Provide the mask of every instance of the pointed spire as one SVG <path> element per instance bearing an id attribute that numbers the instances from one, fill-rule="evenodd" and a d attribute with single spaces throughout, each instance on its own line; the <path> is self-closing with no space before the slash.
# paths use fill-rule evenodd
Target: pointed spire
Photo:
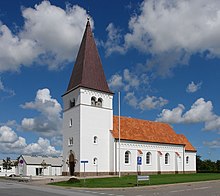
<path id="1" fill-rule="evenodd" d="M 88 18 L 85 31 L 83 37 L 77 57 L 75 63 L 69 83 L 67 90 L 67 92 L 72 90 L 78 87 L 83 87 L 113 94 L 112 93 L 109 89 L 104 73 L 101 62 L 96 45 L 93 36 L 92 31 L 90 25 L 89 18 Z"/>

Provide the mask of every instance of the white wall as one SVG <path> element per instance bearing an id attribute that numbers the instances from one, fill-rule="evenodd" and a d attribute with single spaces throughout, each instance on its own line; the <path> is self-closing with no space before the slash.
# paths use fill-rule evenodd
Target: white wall
<path id="1" fill-rule="evenodd" d="M 79 89 L 72 91 L 64 96 L 63 97 L 64 106 L 63 121 L 63 154 L 64 166 L 63 170 L 64 172 L 68 172 L 69 171 L 68 164 L 66 164 L 69 158 L 70 150 L 72 150 L 77 160 L 80 160 L 80 104 L 80 93 Z M 75 107 L 70 108 L 70 102 L 74 97 L 75 99 Z M 73 137 L 73 145 L 69 145 L 69 138 L 70 138 Z M 76 171 L 79 171 L 79 164 L 77 164 L 76 167 Z M 70 119 L 72 119 L 72 126 L 70 126 Z"/>
<path id="2" fill-rule="evenodd" d="M 4 170 L 2 165 L 0 165 L 0 166 L 0 176 L 8 176 L 12 174 L 16 174 L 15 171 L 16 169 L 14 165 L 11 170 L 7 170 L 6 172 L 5 168 Z"/>
<path id="3" fill-rule="evenodd" d="M 136 172 L 137 170 L 137 156 L 139 156 L 138 150 L 140 150 L 144 153 L 141 155 L 142 159 L 142 165 L 140 166 L 140 170 L 144 172 L 157 172 L 159 171 L 164 172 L 168 172 L 183 171 L 183 153 L 184 147 L 180 145 L 175 145 L 147 143 L 142 142 L 124 141 L 125 140 L 121 141 L 121 172 Z M 129 164 L 125 164 L 125 153 L 127 150 L 130 151 L 131 155 L 131 160 Z M 150 164 L 146 164 L 146 156 L 147 152 L 151 152 L 151 162 Z M 165 164 L 165 154 L 169 152 L 169 164 Z M 119 150 L 118 141 L 117 143 L 117 154 L 118 160 L 119 158 Z M 163 154 L 161 156 L 158 151 L 159 151 Z M 117 164 L 117 172 L 118 170 L 118 162 Z"/>
<path id="4" fill-rule="evenodd" d="M 76 172 L 83 172 L 85 166 L 79 162 L 82 160 L 87 160 L 90 162 L 86 166 L 86 172 L 109 172 L 110 168 L 110 140 L 111 136 L 110 131 L 113 125 L 113 119 L 112 102 L 113 96 L 109 94 L 83 88 L 79 88 L 75 90 L 70 92 L 63 97 L 64 106 L 63 123 L 63 155 L 65 163 L 68 158 L 70 150 L 74 151 L 75 158 L 79 161 L 77 161 L 75 169 Z M 91 103 L 91 98 L 94 96 L 98 100 L 99 97 L 103 100 L 102 107 L 92 106 Z M 69 101 L 73 99 L 74 97 L 76 101 L 76 105 L 72 108 L 69 108 Z M 72 146 L 68 146 L 68 141 L 70 137 L 73 137 L 74 141 Z M 97 136 L 98 140 L 98 144 L 94 144 L 94 136 Z M 69 128 L 69 122 L 72 117 L 73 126 Z M 98 160 L 96 165 L 93 164 L 93 160 L 95 157 Z M 68 165 L 64 164 L 65 166 L 64 171 L 68 171 Z"/>
<path id="5" fill-rule="evenodd" d="M 185 171 L 192 172 L 192 171 L 196 171 L 196 152 L 194 152 L 186 151 L 185 154 Z M 188 155 L 189 159 L 188 164 L 186 162 L 186 158 Z"/>
<path id="6" fill-rule="evenodd" d="M 81 98 L 80 119 L 80 126 L 81 130 L 80 141 L 81 142 L 80 147 L 80 160 L 87 160 L 90 162 L 86 166 L 86 172 L 110 172 L 110 141 L 111 135 L 110 130 L 112 129 L 113 123 L 112 98 L 113 99 L 112 95 L 95 91 L 85 89 L 81 89 Z M 91 97 L 95 96 L 97 99 L 102 97 L 103 103 L 102 107 L 91 106 Z M 93 159 L 97 157 L 97 165 L 93 165 Z M 97 144 L 94 144 L 94 137 L 97 136 L 98 140 Z M 84 168 L 83 164 L 81 164 L 80 171 L 82 172 Z"/>

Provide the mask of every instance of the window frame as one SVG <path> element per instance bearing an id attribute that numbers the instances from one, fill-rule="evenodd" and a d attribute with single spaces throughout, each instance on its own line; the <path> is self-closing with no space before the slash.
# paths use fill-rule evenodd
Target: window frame
<path id="1" fill-rule="evenodd" d="M 98 138 L 99 137 L 95 136 L 93 138 L 93 144 L 98 144 Z"/>
<path id="2" fill-rule="evenodd" d="M 189 156 L 186 156 L 186 163 L 188 166 L 189 162 Z"/>
<path id="3" fill-rule="evenodd" d="M 131 163 L 131 153 L 128 149 L 124 154 L 124 161 L 125 165 L 130 165 Z"/>
<path id="4" fill-rule="evenodd" d="M 73 99 L 69 101 L 70 105 L 70 109 L 71 108 L 75 107 L 75 98 L 73 98 Z"/>
<path id="5" fill-rule="evenodd" d="M 91 98 L 91 106 L 96 106 L 96 98 L 97 97 L 93 96 Z M 93 102 L 94 102 L 94 103 L 93 104 Z"/>
<path id="6" fill-rule="evenodd" d="M 69 123 L 69 127 L 72 127 L 73 125 L 72 117 L 71 119 L 70 117 Z"/>
<path id="7" fill-rule="evenodd" d="M 145 161 L 146 165 L 151 165 L 152 163 L 152 153 L 151 152 L 147 152 L 146 154 L 146 158 Z"/>
<path id="8" fill-rule="evenodd" d="M 95 157 L 93 159 L 93 165 L 96 166 L 98 165 L 98 159 L 99 158 Z"/>
<path id="9" fill-rule="evenodd" d="M 165 165 L 170 165 L 170 155 L 171 154 L 167 153 L 165 155 L 165 162 L 164 160 Z"/>
<path id="10" fill-rule="evenodd" d="M 69 137 L 68 142 L 68 146 L 73 146 L 74 141 L 73 138 L 74 137 Z"/>

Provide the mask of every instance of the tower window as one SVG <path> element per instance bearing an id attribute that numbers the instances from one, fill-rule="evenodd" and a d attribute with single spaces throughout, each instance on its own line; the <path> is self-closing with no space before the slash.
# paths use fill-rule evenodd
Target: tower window
<path id="1" fill-rule="evenodd" d="M 69 146 L 72 146 L 73 144 L 73 137 L 70 137 L 69 139 L 69 143 L 68 141 Z"/>
<path id="2" fill-rule="evenodd" d="M 98 100 L 96 104 L 96 106 L 101 107 L 102 107 L 102 102 L 103 102 L 102 98 L 98 98 Z"/>
<path id="3" fill-rule="evenodd" d="M 97 98 L 93 97 L 91 99 L 91 105 L 94 106 L 96 105 L 96 99 Z"/>
<path id="4" fill-rule="evenodd" d="M 131 154 L 130 151 L 126 151 L 125 154 L 125 164 L 130 164 L 130 158 Z"/>
<path id="5" fill-rule="evenodd" d="M 95 157 L 93 160 L 93 165 L 97 165 L 98 163 L 98 159 Z"/>
<path id="6" fill-rule="evenodd" d="M 99 137 L 95 136 L 94 137 L 93 143 L 96 144 L 98 143 L 98 138 Z"/>
<path id="7" fill-rule="evenodd" d="M 75 105 L 75 100 L 74 97 L 71 101 L 70 99 L 70 108 L 74 107 Z"/>
<path id="8" fill-rule="evenodd" d="M 72 127 L 72 117 L 69 122 L 69 127 Z"/>

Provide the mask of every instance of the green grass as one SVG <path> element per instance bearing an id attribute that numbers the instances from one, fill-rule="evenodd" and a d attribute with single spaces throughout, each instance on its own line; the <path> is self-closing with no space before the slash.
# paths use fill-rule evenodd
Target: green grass
<path id="1" fill-rule="evenodd" d="M 66 181 L 62 182 L 58 182 L 50 183 L 50 185 L 62 186 L 71 187 L 77 187 L 98 188 L 107 188 L 128 187 L 133 187 L 137 186 L 136 178 L 137 177 L 133 175 L 131 176 L 124 176 L 120 178 L 117 177 L 101 178 L 86 179 L 84 185 L 84 180 L 82 179 L 78 182 L 70 182 Z M 151 175 L 150 178 L 150 185 L 171 184 L 177 183 L 192 182 L 202 181 L 215 180 L 220 180 L 220 174 L 218 173 L 199 173 L 197 174 L 175 174 Z M 146 186 L 148 185 L 148 181 L 140 181 L 138 186 Z"/>

